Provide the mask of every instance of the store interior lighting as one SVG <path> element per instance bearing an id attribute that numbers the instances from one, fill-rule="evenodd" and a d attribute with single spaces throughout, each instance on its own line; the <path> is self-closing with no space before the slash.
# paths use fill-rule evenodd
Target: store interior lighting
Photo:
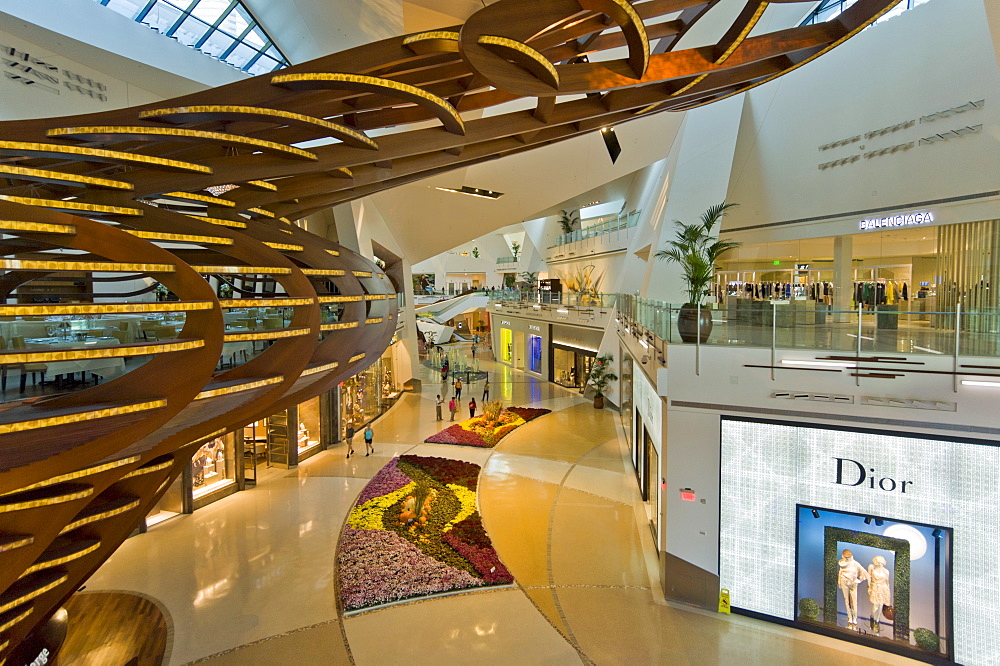
<path id="1" fill-rule="evenodd" d="M 459 188 L 436 187 L 435 189 L 446 192 L 456 193 L 494 200 L 499 198 L 505 194 L 503 193 L 485 189 L 463 186 Z"/>

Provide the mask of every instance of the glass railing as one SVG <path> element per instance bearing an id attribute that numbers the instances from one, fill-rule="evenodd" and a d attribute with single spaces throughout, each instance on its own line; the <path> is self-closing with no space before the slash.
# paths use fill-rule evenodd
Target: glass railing
<path id="1" fill-rule="evenodd" d="M 496 264 L 514 264 L 518 263 L 519 259 L 518 257 L 510 256 L 501 256 L 496 259 Z"/>
<path id="2" fill-rule="evenodd" d="M 508 290 L 485 291 L 493 302 L 515 305 L 521 305 L 525 307 L 540 306 L 560 306 L 576 308 L 613 308 L 619 294 L 565 292 Z"/>
<path id="3" fill-rule="evenodd" d="M 816 350 L 853 353 L 885 353 L 1000 357 L 1000 310 L 989 312 L 963 312 L 960 307 L 950 311 L 922 311 L 919 300 L 867 309 L 837 310 L 814 301 L 756 301 L 747 299 L 738 301 L 735 308 L 703 307 L 710 313 L 713 324 L 709 338 L 697 344 Z M 621 294 L 618 300 L 618 314 L 627 325 L 636 324 L 660 340 L 674 344 L 684 344 L 677 325 L 682 306 Z"/>
<path id="4" fill-rule="evenodd" d="M 591 238 L 636 226 L 640 215 L 642 211 L 632 211 L 607 218 L 588 226 L 557 237 L 554 247 Z"/>

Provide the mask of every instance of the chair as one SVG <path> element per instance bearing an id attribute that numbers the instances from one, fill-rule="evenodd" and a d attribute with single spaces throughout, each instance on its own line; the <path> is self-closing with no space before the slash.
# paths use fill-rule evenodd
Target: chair
<path id="1" fill-rule="evenodd" d="M 26 363 L 15 366 L 20 370 L 20 393 L 24 393 L 26 389 L 27 374 L 31 372 L 33 383 L 37 385 L 39 383 L 34 375 L 41 372 L 41 383 L 44 384 L 45 378 L 45 374 L 48 369 L 47 365 L 43 363 Z M 23 336 L 14 336 L 11 340 L 11 345 L 14 350 L 26 350 L 27 348 Z M 0 381 L 5 388 L 5 376 Z"/>
<path id="2" fill-rule="evenodd" d="M 280 316 L 278 317 L 270 317 L 270 316 L 263 320 L 263 328 L 266 330 L 272 330 L 279 329 L 283 328 L 283 320 Z"/>
<path id="3" fill-rule="evenodd" d="M 154 331 L 156 327 L 161 325 L 159 321 L 155 320 L 140 320 L 140 333 L 144 339 L 150 339 L 150 336 Z"/>
<path id="4" fill-rule="evenodd" d="M 121 330 L 112 330 L 111 332 L 112 336 L 116 338 L 119 344 L 129 344 L 128 335 L 127 331 Z"/>
<path id="5" fill-rule="evenodd" d="M 159 340 L 172 339 L 177 337 L 177 330 L 172 326 L 156 326 L 154 329 L 155 340 Z"/>

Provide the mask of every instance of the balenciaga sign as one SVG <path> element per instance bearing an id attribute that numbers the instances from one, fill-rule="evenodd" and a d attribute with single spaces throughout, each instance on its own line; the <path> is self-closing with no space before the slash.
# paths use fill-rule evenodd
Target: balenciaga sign
<path id="1" fill-rule="evenodd" d="M 913 485 L 913 481 L 898 481 L 890 477 L 879 477 L 874 468 L 868 468 L 860 462 L 851 459 L 835 457 L 836 467 L 835 484 L 850 486 L 862 486 L 867 479 L 869 489 L 878 489 L 888 492 L 898 491 L 905 494 L 908 485 Z"/>
<path id="2" fill-rule="evenodd" d="M 882 218 L 875 218 L 863 220 L 859 222 L 859 229 L 863 231 L 890 228 L 928 224 L 933 223 L 934 219 L 932 212 L 916 212 L 912 213 L 900 214 Z"/>

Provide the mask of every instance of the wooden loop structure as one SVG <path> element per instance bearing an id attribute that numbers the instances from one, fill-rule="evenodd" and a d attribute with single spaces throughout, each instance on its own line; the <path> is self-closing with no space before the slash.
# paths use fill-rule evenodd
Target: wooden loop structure
<path id="1" fill-rule="evenodd" d="M 21 317 L 184 314 L 176 336 L 101 347 L 0 348 L 0 369 L 18 369 L 22 376 L 46 364 L 132 358 L 130 371 L 100 385 L 49 397 L 8 402 L 0 410 L 0 663 L 31 629 L 46 620 L 129 535 L 205 441 L 322 393 L 376 361 L 396 331 L 398 285 L 373 262 L 291 223 L 323 209 L 429 176 L 563 140 L 652 113 L 689 109 L 732 96 L 798 68 L 847 40 L 894 6 L 898 0 L 859 0 L 831 22 L 749 36 L 769 3 L 751 0 L 712 45 L 683 49 L 675 47 L 719 0 L 499 0 L 474 13 L 463 26 L 383 40 L 284 70 L 160 103 L 72 117 L 0 123 L 0 323 Z M 98 292 L 59 294 L 42 304 L 21 296 L 32 282 L 83 274 L 106 287 Z M 276 329 L 226 331 L 223 310 L 248 307 L 284 312 Z M 249 342 L 267 347 L 241 366 L 218 369 L 224 344 Z M 437 120 L 430 125 L 369 138 L 366 132 Z M 501 104 L 531 97 L 535 110 L 505 110 Z M 155 285 L 163 285 L 176 300 L 149 300 Z M 242 285 L 230 297 L 217 296 L 220 282 Z M 599 60 L 601 53 L 627 48 L 627 58 Z M 493 114 L 461 114 L 496 107 Z"/>

